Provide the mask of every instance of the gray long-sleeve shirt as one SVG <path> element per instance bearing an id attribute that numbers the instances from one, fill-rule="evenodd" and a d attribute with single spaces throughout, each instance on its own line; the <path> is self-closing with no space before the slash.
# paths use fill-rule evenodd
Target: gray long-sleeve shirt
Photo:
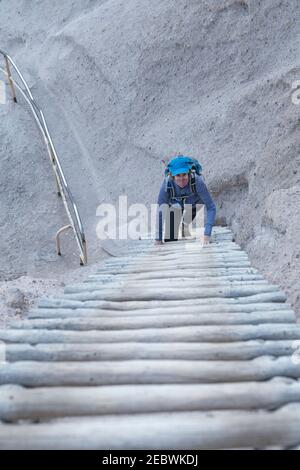
<path id="1" fill-rule="evenodd" d="M 171 205 L 173 201 L 176 202 L 176 196 L 187 196 L 185 200 L 185 204 L 190 204 L 194 207 L 197 204 L 205 204 L 207 214 L 204 232 L 205 235 L 210 236 L 215 219 L 216 213 L 216 206 L 206 186 L 202 177 L 196 174 L 195 179 L 196 192 L 194 193 L 190 190 L 189 184 L 182 188 L 177 185 L 174 180 L 172 182 L 175 194 L 175 199 L 171 200 L 170 196 L 166 190 L 166 184 L 165 179 L 161 186 L 158 197 L 157 204 L 160 206 L 164 204 Z M 162 240 L 163 227 L 162 220 L 161 211 L 158 212 L 158 227 L 156 239 L 158 240 Z"/>

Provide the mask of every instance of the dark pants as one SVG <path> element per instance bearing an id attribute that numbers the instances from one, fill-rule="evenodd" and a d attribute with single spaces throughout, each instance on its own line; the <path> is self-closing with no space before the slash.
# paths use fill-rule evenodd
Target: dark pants
<path id="1" fill-rule="evenodd" d="M 175 212 L 174 211 L 170 211 L 169 218 L 167 218 L 166 223 L 166 232 L 169 236 L 169 238 L 165 238 L 164 241 L 167 242 L 174 241 L 178 241 L 179 231 L 182 226 L 183 221 L 182 217 L 183 213 L 183 209 L 181 209 L 181 214 L 175 214 Z M 192 209 L 191 220 L 188 220 L 188 224 L 189 223 L 193 221 L 195 217 L 197 212 L 196 207 L 192 207 Z"/>

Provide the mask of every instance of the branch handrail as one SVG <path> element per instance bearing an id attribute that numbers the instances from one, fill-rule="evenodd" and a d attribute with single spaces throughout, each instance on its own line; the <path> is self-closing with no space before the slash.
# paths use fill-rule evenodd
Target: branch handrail
<path id="1" fill-rule="evenodd" d="M 17 102 L 15 86 L 29 105 L 29 106 L 46 144 L 47 150 L 55 177 L 57 188 L 57 194 L 61 196 L 70 224 L 63 227 L 57 231 L 56 237 L 57 253 L 61 256 L 59 235 L 68 228 L 72 228 L 80 253 L 80 265 L 87 264 L 87 249 L 84 231 L 82 223 L 77 206 L 71 193 L 58 156 L 43 112 L 34 98 L 25 79 L 17 66 L 10 56 L 0 48 L 0 54 L 4 57 L 6 68 L 0 67 L 0 70 L 6 75 L 11 88 L 14 102 Z M 11 66 L 18 76 L 22 84 L 13 78 L 11 72 Z"/>

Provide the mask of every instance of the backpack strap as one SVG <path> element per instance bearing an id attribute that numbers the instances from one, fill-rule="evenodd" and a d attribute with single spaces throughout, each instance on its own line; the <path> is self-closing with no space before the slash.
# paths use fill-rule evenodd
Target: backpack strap
<path id="1" fill-rule="evenodd" d="M 195 194 L 197 192 L 196 189 L 196 178 L 195 173 L 193 170 L 190 174 L 189 183 L 190 189 L 193 194 Z"/>
<path id="2" fill-rule="evenodd" d="M 168 193 L 169 199 L 173 199 L 175 196 L 175 190 L 173 185 L 172 182 L 169 177 L 166 177 L 165 180 L 165 191 Z"/>

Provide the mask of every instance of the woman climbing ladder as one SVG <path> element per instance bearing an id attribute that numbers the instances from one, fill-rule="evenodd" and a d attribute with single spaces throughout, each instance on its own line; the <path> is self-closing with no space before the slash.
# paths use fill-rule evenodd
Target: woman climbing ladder
<path id="1" fill-rule="evenodd" d="M 179 156 L 172 159 L 170 163 L 166 166 L 165 173 L 166 177 L 160 189 L 157 203 L 159 207 L 157 224 L 156 243 L 160 245 L 163 241 L 163 228 L 165 222 L 165 233 L 164 240 L 165 242 L 178 240 L 180 226 L 182 222 L 182 218 L 184 211 L 187 215 L 182 225 L 186 231 L 188 224 L 196 217 L 196 206 L 200 204 L 204 204 L 207 212 L 207 219 L 205 224 L 204 233 L 201 240 L 204 245 L 210 243 L 211 232 L 213 227 L 216 215 L 216 206 L 211 196 L 201 175 L 202 168 L 198 161 L 186 156 Z"/>

